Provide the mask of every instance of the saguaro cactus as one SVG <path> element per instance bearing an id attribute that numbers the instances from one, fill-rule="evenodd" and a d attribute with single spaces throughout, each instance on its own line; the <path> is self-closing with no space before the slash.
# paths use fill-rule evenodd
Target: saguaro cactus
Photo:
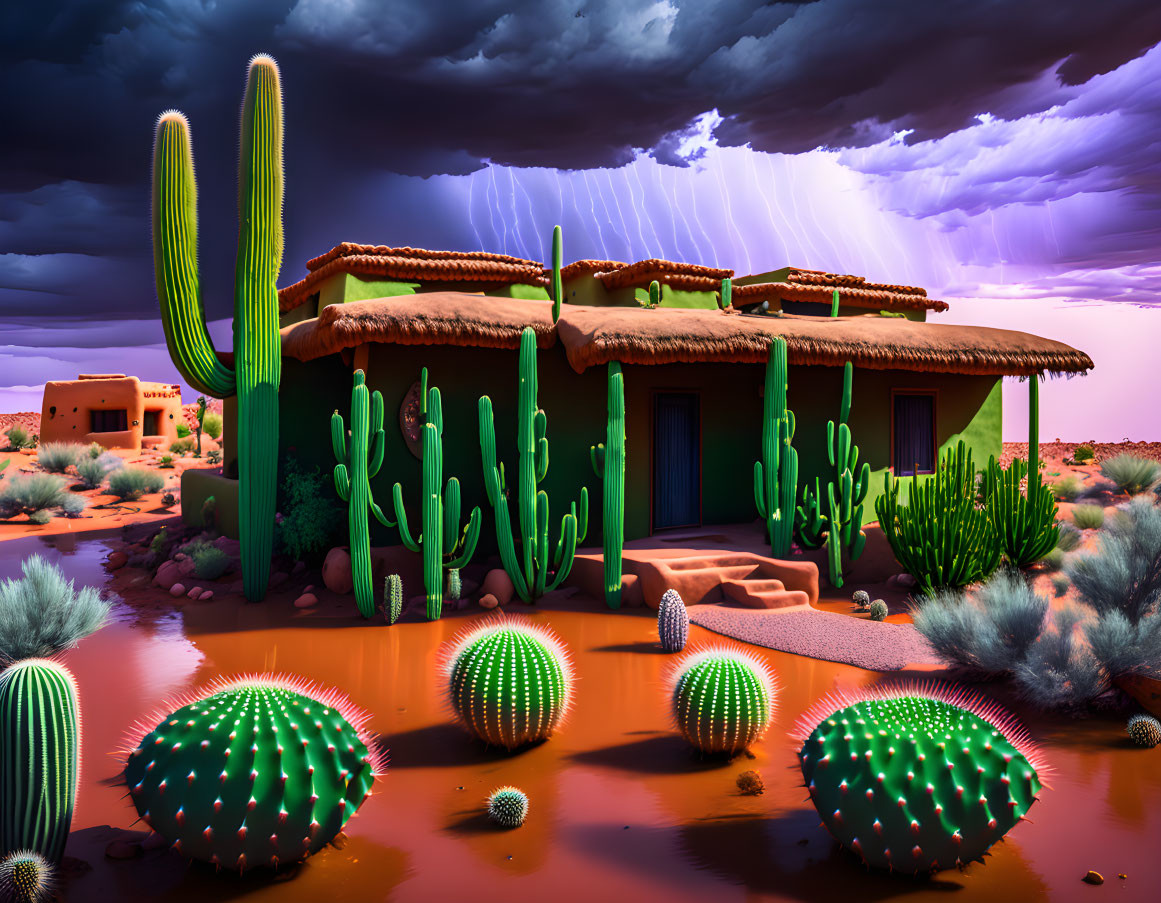
<path id="1" fill-rule="evenodd" d="M 76 795 L 78 770 L 79 726 L 76 684 L 69 670 L 49 659 L 25 659 L 0 672 L 0 857 L 20 850 L 34 850 L 54 865 L 60 863 L 69 833 Z"/>
<path id="2" fill-rule="evenodd" d="M 732 280 L 729 276 L 722 280 L 720 295 L 718 301 L 719 309 L 724 310 L 730 307 L 732 303 Z"/>
<path id="3" fill-rule="evenodd" d="M 553 229 L 552 248 L 552 314 L 554 323 L 559 320 L 563 298 L 563 287 L 561 274 L 563 253 L 562 248 L 562 228 L 557 224 Z"/>
<path id="4" fill-rule="evenodd" d="M 537 407 L 536 336 L 529 326 L 522 333 L 520 350 L 517 443 L 519 454 L 518 496 L 522 562 L 517 559 L 508 505 L 506 478 L 502 465 L 497 466 L 493 406 L 489 396 L 481 396 L 478 405 L 481 452 L 486 493 L 494 512 L 498 545 L 504 567 L 521 599 L 530 602 L 559 586 L 571 570 L 577 544 L 585 539 L 588 521 L 588 487 L 581 489 L 579 504 L 573 503 L 569 512 L 562 517 L 560 536 L 552 555 L 548 536 L 549 502 L 546 492 L 535 488 L 546 476 L 549 462 L 545 412 Z"/>
<path id="5" fill-rule="evenodd" d="M 226 367 L 218 358 L 207 331 L 198 274 L 196 193 L 189 124 L 185 116 L 175 110 L 163 114 L 158 121 L 154 147 L 152 214 L 156 285 L 167 344 L 175 366 L 191 386 L 209 396 L 223 398 L 237 394 L 238 412 L 236 429 L 239 472 L 239 523 L 244 593 L 250 601 L 260 600 L 266 592 L 273 545 L 279 423 L 278 392 L 281 369 L 278 303 L 275 284 L 283 255 L 282 105 L 278 67 L 271 57 L 260 54 L 251 59 L 242 109 L 239 176 L 239 233 L 235 277 L 234 367 Z"/>
<path id="6" fill-rule="evenodd" d="M 590 447 L 590 459 L 596 476 L 604 481 L 603 506 L 603 555 L 606 601 L 610 608 L 617 609 L 621 606 L 622 582 L 622 558 L 624 534 L 625 417 L 623 374 L 619 362 L 613 361 L 608 364 L 607 413 L 606 442 Z"/>
<path id="7" fill-rule="evenodd" d="M 459 481 L 454 476 L 444 485 L 442 440 L 443 426 L 441 395 L 437 386 L 427 390 L 426 404 L 420 414 L 426 419 L 421 428 L 422 484 L 422 533 L 414 539 L 409 529 L 401 484 L 397 482 L 393 488 L 393 503 L 402 542 L 409 550 L 423 554 L 426 597 L 426 613 L 429 620 L 438 619 L 442 612 L 445 569 L 459 570 L 469 562 L 477 545 L 481 520 L 479 507 L 473 508 L 466 526 L 459 532 L 461 493 Z M 421 379 L 422 386 L 428 382 L 425 367 Z"/>
<path id="8" fill-rule="evenodd" d="M 787 380 L 787 345 L 784 337 L 778 336 L 771 340 L 766 370 L 762 438 L 762 459 L 754 464 L 754 496 L 759 515 L 765 520 L 772 556 L 783 557 L 789 555 L 794 528 L 798 475 L 798 455 L 792 444 L 795 428 L 795 416 L 786 406 Z"/>
<path id="9" fill-rule="evenodd" d="M 380 471 L 384 456 L 383 403 L 381 392 L 368 393 L 363 370 L 356 370 L 352 378 L 350 446 L 346 441 L 348 433 L 342 416 L 336 409 L 331 418 L 331 434 L 333 451 L 337 462 L 334 469 L 334 482 L 337 494 L 348 506 L 349 545 L 354 589 L 359 613 L 367 619 L 374 614 L 375 604 L 371 565 L 368 510 L 383 526 L 394 527 L 395 523 L 388 519 L 374 499 L 369 481 Z"/>

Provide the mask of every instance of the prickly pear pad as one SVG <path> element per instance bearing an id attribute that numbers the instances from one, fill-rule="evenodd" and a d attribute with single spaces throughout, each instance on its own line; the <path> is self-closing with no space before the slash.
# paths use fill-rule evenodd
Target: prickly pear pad
<path id="1" fill-rule="evenodd" d="M 314 853 L 333 838 L 370 794 L 374 777 L 384 769 L 382 757 L 369 751 L 362 727 L 367 717 L 336 691 L 324 691 L 297 678 L 255 676 L 214 683 L 158 721 L 149 721 L 136 732 L 140 738 L 129 754 L 124 776 L 140 817 L 184 855 L 234 869 L 293 861 Z"/>
<path id="2" fill-rule="evenodd" d="M 802 717 L 795 737 L 803 742 L 799 756 L 806 785 L 826 828 L 844 846 L 858 854 L 870 866 L 913 872 L 945 869 L 979 859 L 1027 813 L 1042 785 L 1043 766 L 1021 725 L 997 705 L 963 693 L 920 687 L 873 692 L 865 697 L 832 697 L 819 703 Z"/>

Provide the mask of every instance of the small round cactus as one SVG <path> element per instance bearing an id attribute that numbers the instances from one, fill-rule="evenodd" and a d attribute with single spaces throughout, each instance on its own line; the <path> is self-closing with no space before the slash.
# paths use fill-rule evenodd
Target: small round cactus
<path id="1" fill-rule="evenodd" d="M 852 601 L 860 611 L 864 611 L 868 609 L 871 603 L 871 599 L 869 593 L 864 590 L 856 590 L 852 596 Z"/>
<path id="2" fill-rule="evenodd" d="M 738 775 L 736 781 L 736 785 L 739 791 L 745 795 L 759 795 L 763 794 L 765 789 L 764 782 L 758 772 L 754 770 L 747 770 Z"/>
<path id="3" fill-rule="evenodd" d="M 447 599 L 454 601 L 460 601 L 462 594 L 462 583 L 459 568 L 449 568 L 447 574 L 447 591 L 446 595 Z"/>
<path id="4" fill-rule="evenodd" d="M 763 660 L 743 648 L 720 645 L 688 653 L 677 662 L 669 677 L 672 711 L 677 729 L 697 749 L 706 753 L 737 754 L 748 748 L 764 733 L 773 717 L 775 705 L 776 681 L 773 672 Z"/>
<path id="5" fill-rule="evenodd" d="M 799 758 L 806 786 L 826 828 L 840 843 L 874 867 L 914 872 L 947 869 L 979 858 L 1027 814 L 1041 787 L 1045 768 L 1022 726 L 997 705 L 972 695 L 919 685 L 869 691 L 859 696 L 836 695 L 823 699 L 802 716 L 793 735 L 801 744 Z"/>
<path id="6" fill-rule="evenodd" d="M 370 793 L 375 776 L 384 770 L 384 756 L 368 751 L 369 737 L 363 728 L 368 717 L 337 691 L 323 690 L 295 677 L 256 675 L 218 681 L 166 709 L 173 713 L 145 721 L 134 731 L 124 775 L 140 818 L 185 856 L 230 868 L 290 862 L 309 856 L 333 839 Z"/>
<path id="7" fill-rule="evenodd" d="M 688 639 L 689 623 L 688 613 L 683 600 L 676 590 L 669 589 L 663 595 L 658 608 L 658 633 L 663 650 L 670 653 L 682 652 Z"/>
<path id="8" fill-rule="evenodd" d="M 0 903 L 43 903 L 51 898 L 53 890 L 54 867 L 42 855 L 30 850 L 21 850 L 9 854 L 0 861 Z"/>
<path id="9" fill-rule="evenodd" d="M 451 707 L 468 731 L 489 744 L 512 749 L 547 738 L 561 723 L 571 705 L 573 689 L 573 669 L 564 646 L 551 630 L 520 618 L 498 615 L 462 632 L 443 647 L 444 665 Z"/>
<path id="10" fill-rule="evenodd" d="M 399 574 L 390 574 L 385 580 L 383 600 L 383 609 L 384 615 L 389 625 L 395 624 L 399 619 L 402 609 L 402 582 Z"/>
<path id="11" fill-rule="evenodd" d="M 1128 734 L 1136 745 L 1147 748 L 1153 748 L 1161 744 L 1161 723 L 1154 716 L 1143 714 L 1134 714 L 1128 721 L 1126 729 Z"/>
<path id="12" fill-rule="evenodd" d="M 497 824 L 506 828 L 515 828 L 521 826 L 528 814 L 529 802 L 527 795 L 514 786 L 506 786 L 497 789 L 489 796 L 487 801 L 489 818 Z"/>
<path id="13" fill-rule="evenodd" d="M 870 619 L 874 621 L 884 621 L 888 615 L 888 608 L 886 604 L 883 600 L 879 599 L 870 603 L 869 610 Z"/>

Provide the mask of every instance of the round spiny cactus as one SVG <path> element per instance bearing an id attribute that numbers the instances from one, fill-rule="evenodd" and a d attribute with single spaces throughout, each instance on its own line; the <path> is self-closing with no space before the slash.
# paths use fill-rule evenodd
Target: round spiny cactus
<path id="1" fill-rule="evenodd" d="M 20 850 L 9 854 L 0 861 L 0 903 L 43 903 L 52 897 L 54 870 L 52 864 L 36 852 L 29 850 Z"/>
<path id="2" fill-rule="evenodd" d="M 506 828 L 513 828 L 521 826 L 527 816 L 529 805 L 528 796 L 514 786 L 505 786 L 494 791 L 488 798 L 488 813 L 490 818 L 499 825 Z"/>
<path id="3" fill-rule="evenodd" d="M 860 611 L 867 610 L 871 603 L 870 595 L 864 590 L 856 590 L 852 596 L 852 601 Z"/>
<path id="4" fill-rule="evenodd" d="M 825 826 L 842 845 L 859 855 L 869 866 L 915 872 L 950 868 L 979 858 L 1026 815 L 1042 785 L 1044 766 L 1023 728 L 997 705 L 962 692 L 950 692 L 937 687 L 905 686 L 853 696 L 838 695 L 823 699 L 802 716 L 793 735 L 802 743 L 799 757 L 806 785 Z"/>
<path id="5" fill-rule="evenodd" d="M 1142 714 L 1134 714 L 1128 721 L 1126 729 L 1129 736 L 1137 745 L 1147 748 L 1153 748 L 1161 744 L 1161 723 L 1153 716 Z"/>
<path id="6" fill-rule="evenodd" d="M 676 590 L 670 589 L 663 594 L 658 609 L 658 633 L 663 650 L 671 653 L 682 652 L 688 639 L 689 619 L 686 607 L 681 597 Z"/>
<path id="7" fill-rule="evenodd" d="M 676 727 L 693 746 L 702 752 L 736 754 L 748 748 L 764 733 L 773 717 L 777 686 L 773 672 L 763 660 L 743 648 L 720 645 L 686 654 L 676 663 L 669 677 L 671 704 Z"/>
<path id="8" fill-rule="evenodd" d="M 185 856 L 231 868 L 295 861 L 310 855 L 333 839 L 370 793 L 375 776 L 384 770 L 384 756 L 368 751 L 368 737 L 363 728 L 368 717 L 337 691 L 323 690 L 297 677 L 262 675 L 220 680 L 167 709 L 173 713 L 139 724 L 129 745 L 125 779 L 140 817 Z"/>
<path id="9" fill-rule="evenodd" d="M 454 712 L 471 733 L 490 744 L 511 749 L 546 738 L 559 726 L 571 704 L 573 688 L 573 670 L 564 646 L 550 630 L 525 620 L 502 615 L 485 619 L 483 623 L 462 632 L 444 647 L 444 668 L 448 682 L 449 699 Z"/>
<path id="10" fill-rule="evenodd" d="M 870 603 L 869 608 L 869 615 L 871 620 L 876 621 L 884 621 L 888 615 L 888 608 L 884 600 L 878 599 Z"/>

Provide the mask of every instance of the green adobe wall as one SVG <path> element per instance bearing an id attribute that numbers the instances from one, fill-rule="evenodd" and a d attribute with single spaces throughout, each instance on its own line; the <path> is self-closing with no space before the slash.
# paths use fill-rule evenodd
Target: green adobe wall
<path id="1" fill-rule="evenodd" d="M 758 274 L 753 274 L 734 278 L 731 282 L 735 285 L 746 285 L 773 282 L 785 282 L 792 268 L 790 267 L 784 267 L 776 270 Z"/>
<path id="2" fill-rule="evenodd" d="M 488 296 L 529 300 L 550 300 L 548 289 L 544 287 L 513 283 L 497 289 L 489 289 L 483 293 Z"/>
<path id="3" fill-rule="evenodd" d="M 349 273 L 339 272 L 320 283 L 318 307 L 319 311 L 332 304 L 351 302 L 386 297 L 414 294 L 420 289 L 419 283 L 366 279 Z"/>
<path id="4" fill-rule="evenodd" d="M 609 306 L 640 307 L 646 305 L 649 299 L 648 287 L 625 287 L 609 290 L 592 274 L 584 274 L 566 282 L 564 286 L 566 303 L 593 306 Z M 714 291 L 693 292 L 676 290 L 663 283 L 661 287 L 661 307 L 692 309 L 718 309 L 718 293 Z"/>

